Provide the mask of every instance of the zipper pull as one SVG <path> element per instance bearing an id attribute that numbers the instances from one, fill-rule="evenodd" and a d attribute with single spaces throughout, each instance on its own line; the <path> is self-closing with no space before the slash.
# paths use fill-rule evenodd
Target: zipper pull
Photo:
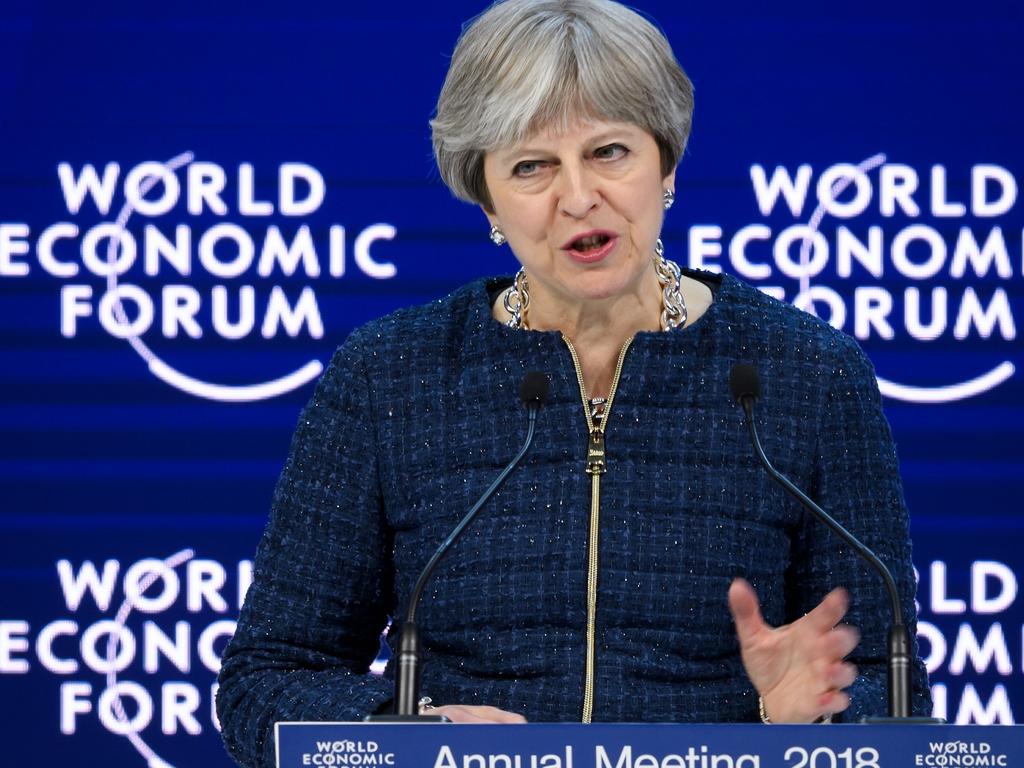
<path id="1" fill-rule="evenodd" d="M 588 445 L 588 451 L 586 473 L 592 475 L 604 474 L 606 470 L 605 443 L 604 434 L 600 428 L 594 428 L 590 434 Z"/>

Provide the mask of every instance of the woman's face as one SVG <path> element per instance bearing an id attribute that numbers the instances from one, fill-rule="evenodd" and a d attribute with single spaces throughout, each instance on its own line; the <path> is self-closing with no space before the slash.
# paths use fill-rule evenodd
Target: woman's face
<path id="1" fill-rule="evenodd" d="M 656 283 L 649 286 L 653 251 L 663 222 L 663 190 L 674 187 L 674 172 L 662 178 L 659 147 L 651 135 L 634 124 L 598 121 L 581 123 L 564 133 L 539 132 L 518 145 L 487 152 L 484 159 L 484 175 L 494 208 L 487 217 L 503 231 L 512 250 L 529 275 L 533 300 L 556 300 L 571 305 L 655 289 Z"/>

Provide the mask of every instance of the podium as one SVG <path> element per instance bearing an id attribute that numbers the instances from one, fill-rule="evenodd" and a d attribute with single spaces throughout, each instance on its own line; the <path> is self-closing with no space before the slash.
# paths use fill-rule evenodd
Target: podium
<path id="1" fill-rule="evenodd" d="M 1024 726 L 889 725 L 619 724 L 540 723 L 515 725 L 388 724 L 354 723 L 276 723 L 277 768 L 344 768 L 372 766 L 391 768 L 1024 768 Z"/>

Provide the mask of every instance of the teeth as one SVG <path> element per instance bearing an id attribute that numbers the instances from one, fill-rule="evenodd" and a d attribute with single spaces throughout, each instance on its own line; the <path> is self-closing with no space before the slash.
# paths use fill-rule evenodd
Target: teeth
<path id="1" fill-rule="evenodd" d="M 593 235 L 578 239 L 574 243 L 574 248 L 577 250 L 589 250 L 601 246 L 608 240 L 607 236 L 601 235 Z"/>

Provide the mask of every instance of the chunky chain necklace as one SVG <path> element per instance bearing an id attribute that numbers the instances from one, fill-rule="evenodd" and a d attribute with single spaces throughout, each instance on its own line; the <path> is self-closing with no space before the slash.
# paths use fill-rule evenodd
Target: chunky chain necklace
<path id="1" fill-rule="evenodd" d="M 678 264 L 664 257 L 664 246 L 659 238 L 656 242 L 654 259 L 656 275 L 662 290 L 662 307 L 660 321 L 662 331 L 670 331 L 677 327 L 685 325 L 687 318 L 687 309 L 680 290 L 682 276 Z M 503 293 L 503 307 L 511 317 L 507 322 L 508 327 L 529 330 L 527 316 L 530 300 L 529 288 L 525 270 L 521 268 L 516 275 L 512 285 Z"/>

